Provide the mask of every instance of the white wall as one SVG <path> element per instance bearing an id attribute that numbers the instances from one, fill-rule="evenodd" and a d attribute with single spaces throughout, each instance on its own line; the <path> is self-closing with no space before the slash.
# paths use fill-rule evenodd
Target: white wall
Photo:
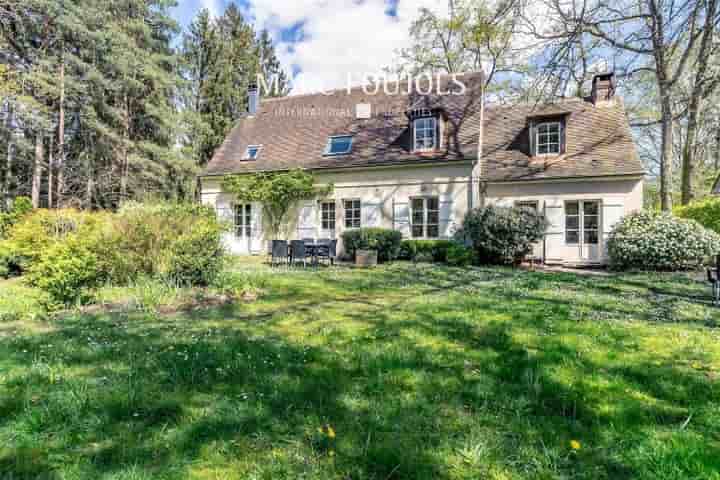
<path id="1" fill-rule="evenodd" d="M 334 183 L 333 193 L 326 200 L 335 201 L 336 212 L 334 237 L 339 239 L 345 229 L 343 200 L 360 199 L 362 212 L 362 226 L 400 229 L 406 237 L 410 236 L 409 200 L 413 197 L 438 196 L 440 203 L 440 224 L 441 237 L 450 237 L 459 226 L 465 213 L 470 207 L 470 174 L 472 166 L 471 161 L 460 164 L 406 168 L 384 168 L 369 170 L 350 170 L 339 172 L 325 172 L 317 174 L 317 182 L 321 184 Z M 322 238 L 334 235 L 321 229 L 320 209 L 317 201 L 309 201 L 300 206 L 295 224 L 291 227 L 290 238 Z M 231 196 L 221 192 L 221 179 L 207 178 L 202 180 L 201 202 L 212 207 L 232 221 L 233 200 Z M 233 253 L 259 253 L 266 251 L 267 239 L 262 232 L 258 232 L 258 239 L 252 242 L 250 250 L 245 242 L 239 241 L 232 235 L 226 235 L 226 244 Z M 254 206 L 253 211 L 260 210 Z"/>
<path id="2" fill-rule="evenodd" d="M 360 199 L 362 207 L 362 226 L 399 229 L 407 239 L 410 235 L 409 201 L 412 197 L 437 196 L 440 201 L 441 237 L 450 237 L 460 226 L 465 213 L 474 206 L 471 200 L 470 173 L 473 165 L 469 162 L 464 164 L 407 168 L 386 168 L 319 173 L 316 180 L 322 184 L 333 183 L 334 189 L 328 200 L 334 201 L 336 206 L 336 228 L 334 232 L 323 231 L 321 227 L 320 208 L 317 201 L 304 202 L 297 211 L 295 224 L 289 226 L 289 238 L 313 238 L 334 237 L 339 239 L 345 229 L 343 199 Z M 643 198 L 643 183 L 641 178 L 616 180 L 587 180 L 504 183 L 487 184 L 485 202 L 509 206 L 518 201 L 537 201 L 540 209 L 544 210 L 550 224 L 545 241 L 536 248 L 536 256 L 544 257 L 547 262 L 583 262 L 588 260 L 578 247 L 565 245 L 564 203 L 570 200 L 595 200 L 601 203 L 601 236 L 600 244 L 590 263 L 603 263 L 606 257 L 605 242 L 613 226 L 623 215 L 642 208 Z M 253 235 L 251 241 L 239 240 L 231 234 L 226 236 L 226 243 L 232 252 L 239 254 L 267 252 L 267 239 L 262 230 L 260 205 L 253 205 Z M 232 222 L 233 201 L 231 196 L 221 192 L 221 179 L 202 179 L 202 202 L 215 208 Z"/>
<path id="3" fill-rule="evenodd" d="M 486 191 L 486 202 L 501 205 L 510 206 L 519 201 L 537 201 L 540 209 L 544 209 L 547 218 L 550 223 L 543 247 L 545 260 L 549 263 L 564 262 L 575 263 L 587 263 L 587 252 L 582 253 L 578 246 L 567 246 L 565 240 L 565 222 L 564 207 L 566 201 L 583 200 L 592 200 L 599 201 L 601 205 L 601 231 L 599 251 L 590 253 L 592 258 L 589 263 L 606 263 L 606 240 L 616 222 L 626 214 L 642 209 L 643 201 L 643 182 L 641 178 L 616 180 L 600 180 L 550 181 L 534 183 L 515 183 L 489 184 Z"/>

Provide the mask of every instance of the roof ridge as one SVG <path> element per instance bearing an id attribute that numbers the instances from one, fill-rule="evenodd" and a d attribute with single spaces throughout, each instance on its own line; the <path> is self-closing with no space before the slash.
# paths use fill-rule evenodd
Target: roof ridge
<path id="1" fill-rule="evenodd" d="M 544 102 L 523 101 L 511 103 L 496 103 L 486 102 L 486 109 L 506 109 L 524 106 L 533 106 L 537 108 L 547 107 L 549 106 L 566 104 L 571 103 L 587 102 L 588 97 L 567 97 L 565 98 L 561 98 L 556 101 Z"/>

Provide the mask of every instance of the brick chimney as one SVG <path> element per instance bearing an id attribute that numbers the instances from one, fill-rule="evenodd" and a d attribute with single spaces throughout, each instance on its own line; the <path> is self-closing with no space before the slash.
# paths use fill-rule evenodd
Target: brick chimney
<path id="1" fill-rule="evenodd" d="M 248 115 L 252 116 L 256 115 L 259 105 L 260 99 L 258 86 L 255 84 L 250 84 L 248 87 Z"/>
<path id="2" fill-rule="evenodd" d="M 615 94 L 615 75 L 612 71 L 607 73 L 604 73 L 595 75 L 592 81 L 592 91 L 591 95 L 593 103 L 596 105 L 602 104 L 607 102 L 611 102 Z"/>

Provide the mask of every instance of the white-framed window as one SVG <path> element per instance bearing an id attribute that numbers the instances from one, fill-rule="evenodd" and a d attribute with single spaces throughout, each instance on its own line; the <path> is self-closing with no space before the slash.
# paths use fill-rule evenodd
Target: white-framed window
<path id="1" fill-rule="evenodd" d="M 428 151 L 438 148 L 438 144 L 437 119 L 434 117 L 424 117 L 413 120 L 413 125 L 414 151 Z"/>
<path id="2" fill-rule="evenodd" d="M 256 160 L 258 157 L 263 146 L 259 145 L 249 145 L 246 149 L 245 155 L 243 156 L 243 160 Z"/>
<path id="3" fill-rule="evenodd" d="M 321 202 L 321 228 L 324 230 L 335 230 L 336 222 L 336 205 L 334 201 Z"/>
<path id="4" fill-rule="evenodd" d="M 351 199 L 347 200 L 344 200 L 345 227 L 350 229 L 353 228 L 361 228 L 361 201 L 358 199 Z"/>
<path id="5" fill-rule="evenodd" d="M 546 155 L 561 154 L 561 122 L 545 122 L 537 125 L 536 130 L 536 143 L 537 155 Z"/>
<path id="6" fill-rule="evenodd" d="M 251 221 L 252 215 L 252 206 L 249 204 L 236 204 L 234 207 L 234 222 L 235 238 L 250 238 L 252 233 Z"/>
<path id="7" fill-rule="evenodd" d="M 579 245 L 581 242 L 585 245 L 597 245 L 599 241 L 600 209 L 600 203 L 597 201 L 567 201 L 565 204 L 565 241 L 567 245 Z"/>
<path id="8" fill-rule="evenodd" d="M 325 155 L 341 155 L 350 153 L 352 149 L 352 142 L 353 138 L 352 135 L 341 135 L 337 136 L 333 136 L 329 137 L 327 146 L 326 147 Z"/>
<path id="9" fill-rule="evenodd" d="M 439 225 L 439 201 L 438 197 L 419 197 L 417 198 L 411 198 L 411 234 L 413 238 L 438 238 L 440 230 Z"/>

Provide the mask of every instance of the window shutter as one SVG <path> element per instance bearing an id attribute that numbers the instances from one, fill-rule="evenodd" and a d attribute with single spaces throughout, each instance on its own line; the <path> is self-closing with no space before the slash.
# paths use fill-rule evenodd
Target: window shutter
<path id="1" fill-rule="evenodd" d="M 382 204 L 378 203 L 372 203 L 362 202 L 361 207 L 361 217 L 362 227 L 379 227 L 381 224 L 381 220 L 382 214 L 381 210 Z"/>
<path id="2" fill-rule="evenodd" d="M 406 202 L 395 202 L 393 206 L 394 210 L 394 223 L 393 228 L 401 232 L 404 238 L 410 237 L 410 217 L 409 204 Z"/>
<path id="3" fill-rule="evenodd" d="M 530 138 L 529 139 L 530 153 L 529 151 L 530 156 L 536 156 L 536 141 L 537 137 L 536 132 L 536 125 L 534 121 L 530 121 L 528 129 Z"/>
<path id="4" fill-rule="evenodd" d="M 456 228 L 453 216 L 453 201 L 451 200 L 439 202 L 439 219 L 440 223 L 439 228 L 441 237 L 449 238 L 452 237 L 455 232 Z"/>
<path id="5" fill-rule="evenodd" d="M 559 123 L 560 133 L 560 154 L 564 154 L 566 150 L 566 141 L 565 134 L 566 130 L 565 125 L 565 120 L 561 120 Z"/>
<path id="6" fill-rule="evenodd" d="M 316 232 L 317 204 L 313 201 L 306 201 L 303 205 L 300 211 L 298 226 L 298 238 L 315 238 Z"/>

